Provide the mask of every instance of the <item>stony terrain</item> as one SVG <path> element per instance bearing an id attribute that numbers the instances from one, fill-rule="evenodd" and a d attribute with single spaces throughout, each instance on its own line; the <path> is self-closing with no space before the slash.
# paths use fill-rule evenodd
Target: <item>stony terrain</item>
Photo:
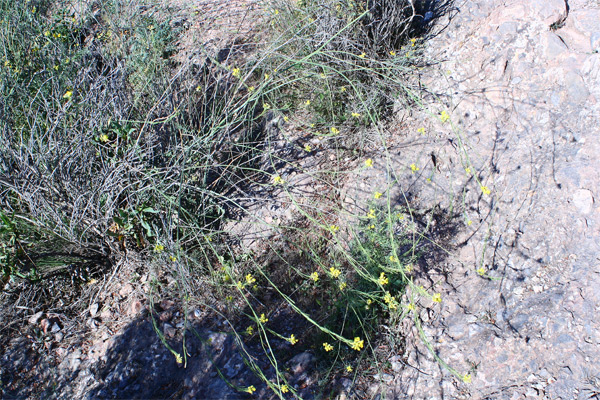
<path id="1" fill-rule="evenodd" d="M 392 188 L 392 196 L 400 202 L 406 197 L 421 210 L 438 209 L 461 222 L 443 255 L 428 259 L 419 266 L 418 282 L 443 294 L 442 304 L 419 303 L 424 332 L 440 358 L 462 373 L 471 372 L 472 382 L 461 382 L 434 360 L 412 323 L 398 328 L 408 335 L 406 352 L 391 357 L 389 373 L 372 379 L 370 396 L 404 399 L 600 399 L 600 273 L 600 156 L 600 2 L 579 0 L 462 0 L 438 23 L 446 27 L 426 44 L 428 58 L 438 62 L 421 71 L 424 111 L 400 111 L 386 128 L 390 138 L 389 151 L 374 155 L 375 169 L 365 169 L 343 189 L 350 208 L 392 182 L 394 171 L 401 184 Z M 146 276 L 136 276 L 132 263 L 125 262 L 103 285 L 104 297 L 89 298 L 92 307 L 79 317 L 86 322 L 86 343 L 69 347 L 69 337 L 62 336 L 70 324 L 49 313 L 32 315 L 28 323 L 52 337 L 52 344 L 31 337 L 15 338 L 0 354 L 5 398 L 47 397 L 66 398 L 238 398 L 243 396 L 223 383 L 202 354 L 217 355 L 219 365 L 238 385 L 255 385 L 261 398 L 268 392 L 243 365 L 231 340 L 214 333 L 222 322 L 198 327 L 199 337 L 189 339 L 191 362 L 184 370 L 155 335 L 145 307 Z M 167 335 L 184 320 L 176 304 L 167 300 L 158 304 L 157 317 Z M 314 360 L 305 352 L 289 364 L 295 382 L 304 388 L 312 382 L 304 370 Z M 442 124 L 438 114 L 447 109 L 451 120 Z M 198 309 L 195 323 L 200 323 L 203 311 Z M 482 193 L 481 184 L 491 190 L 489 195 Z M 414 173 L 409 166 L 414 162 L 420 169 Z"/>
<path id="2" fill-rule="evenodd" d="M 600 397 L 600 342 L 598 314 L 600 310 L 600 214 L 599 197 L 600 69 L 600 3 L 592 1 L 483 1 L 457 1 L 455 12 L 449 15 L 447 29 L 427 44 L 432 59 L 442 61 L 434 68 L 423 72 L 422 81 L 432 95 L 425 107 L 434 115 L 446 108 L 451 111 L 451 124 L 441 124 L 426 113 L 403 116 L 402 124 L 415 133 L 400 140 L 390 157 L 406 179 L 406 192 L 417 194 L 425 208 L 439 204 L 447 211 L 451 205 L 464 213 L 465 230 L 454 239 L 454 248 L 445 260 L 431 260 L 439 278 L 430 274 L 425 283 L 437 281 L 445 294 L 442 305 L 423 309 L 421 316 L 430 323 L 424 328 L 438 355 L 460 371 L 472 370 L 472 384 L 459 382 L 439 366 L 415 335 L 415 346 L 399 357 L 394 377 L 382 389 L 394 398 L 589 399 Z M 374 176 L 366 176 L 365 191 L 374 191 L 373 179 L 379 177 L 379 185 L 385 184 L 385 170 Z M 476 172 L 481 183 L 492 191 L 486 197 L 467 169 Z M 406 172 L 411 161 L 421 166 L 419 178 Z M 424 137 L 415 132 L 421 126 L 427 128 Z M 482 277 L 476 272 L 481 266 L 486 270 Z"/>

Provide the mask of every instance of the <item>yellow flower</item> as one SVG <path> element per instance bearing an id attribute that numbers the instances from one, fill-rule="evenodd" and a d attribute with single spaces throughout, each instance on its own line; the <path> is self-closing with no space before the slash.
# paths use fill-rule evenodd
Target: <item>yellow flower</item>
<path id="1" fill-rule="evenodd" d="M 388 284 L 389 282 L 388 278 L 386 277 L 384 272 L 381 272 L 380 277 L 379 275 L 378 283 L 383 286 L 384 285 Z"/>
<path id="2" fill-rule="evenodd" d="M 331 127 L 330 130 L 332 134 L 338 134 L 340 131 L 335 127 Z"/>
<path id="3" fill-rule="evenodd" d="M 282 385 L 280 388 L 281 392 L 284 393 L 288 393 L 289 391 L 288 387 L 286 386 L 288 385 Z"/>
<path id="4" fill-rule="evenodd" d="M 246 329 L 245 333 L 249 336 L 251 336 L 253 334 L 254 330 L 253 326 L 248 326 Z"/>
<path id="5" fill-rule="evenodd" d="M 398 259 L 393 255 L 392 254 L 389 258 L 390 262 L 394 263 L 398 262 Z"/>
<path id="6" fill-rule="evenodd" d="M 266 318 L 264 313 L 262 313 L 259 319 L 260 322 L 264 324 L 268 322 L 268 318 Z"/>
<path id="7" fill-rule="evenodd" d="M 483 267 L 481 267 L 477 269 L 477 273 L 481 276 L 485 275 L 486 271 L 487 270 Z"/>
<path id="8" fill-rule="evenodd" d="M 275 15 L 278 15 L 279 14 L 279 10 L 277 9 L 275 9 L 274 12 Z"/>
<path id="9" fill-rule="evenodd" d="M 248 387 L 245 391 L 251 394 L 253 394 L 256 390 L 256 388 L 252 385 Z"/>
<path id="10" fill-rule="evenodd" d="M 354 118 L 360 118 L 361 114 L 354 112 L 352 112 L 351 115 Z"/>
<path id="11" fill-rule="evenodd" d="M 159 253 L 160 253 L 164 250 L 164 246 L 159 244 L 156 244 L 154 248 L 154 252 Z M 101 139 L 102 141 L 102 136 Z M 103 136 L 105 136 L 104 134 Z"/>
<path id="12" fill-rule="evenodd" d="M 396 52 L 392 50 L 393 51 L 391 51 L 388 53 L 392 56 L 396 56 Z"/>
<path id="13" fill-rule="evenodd" d="M 251 274 L 247 274 L 245 278 L 247 284 L 254 284 L 252 283 L 256 282 L 256 280 Z"/>
<path id="14" fill-rule="evenodd" d="M 323 342 L 323 346 L 326 352 L 328 352 L 332 350 L 333 350 L 333 345 L 332 347 L 329 343 L 325 342 L 324 344 Z"/>
<path id="15" fill-rule="evenodd" d="M 283 184 L 285 183 L 285 179 L 284 181 L 279 175 L 275 175 L 277 176 L 274 176 L 273 181 L 275 185 L 279 184 Z"/>
<path id="16" fill-rule="evenodd" d="M 410 303 L 407 307 L 408 310 L 410 311 L 414 311 L 415 309 L 415 305 L 412 303 Z"/>
<path id="17" fill-rule="evenodd" d="M 405 273 L 410 274 L 413 270 L 413 265 L 411 264 L 409 264 L 405 266 Z"/>
<path id="18" fill-rule="evenodd" d="M 310 145 L 308 144 L 306 144 L 304 148 L 304 151 L 309 152 L 311 152 L 312 149 Z"/>
<path id="19" fill-rule="evenodd" d="M 232 72 L 232 75 L 237 78 L 240 78 L 241 74 L 241 72 L 239 68 L 234 68 Z"/>
<path id="20" fill-rule="evenodd" d="M 376 218 L 375 210 L 374 209 L 370 209 L 368 215 L 367 213 L 367 218 L 372 219 Z"/>
<path id="21" fill-rule="evenodd" d="M 251 93 L 255 91 L 255 87 L 254 86 L 250 86 L 249 88 L 248 86 L 248 91 Z"/>
<path id="22" fill-rule="evenodd" d="M 243 287 L 243 285 L 241 281 L 238 281 L 236 284 L 237 288 L 241 290 Z"/>
<path id="23" fill-rule="evenodd" d="M 73 92 L 72 90 L 68 90 L 63 96 L 63 98 L 68 99 L 72 98 Z"/>
<path id="24" fill-rule="evenodd" d="M 413 163 L 413 164 L 410 165 L 411 170 L 413 173 L 419 170 L 420 169 L 416 166 L 417 165 Z"/>
<path id="25" fill-rule="evenodd" d="M 320 73 L 319 77 L 320 75 L 320 79 L 321 77 L 322 79 L 326 78 L 326 74 L 324 73 Z"/>
<path id="26" fill-rule="evenodd" d="M 365 166 L 368 167 L 373 167 L 373 160 L 371 158 L 367 158 L 369 159 L 365 160 Z"/>
<path id="27" fill-rule="evenodd" d="M 387 291 L 384 297 L 384 302 L 389 305 L 387 306 L 391 309 L 396 309 L 397 307 L 397 305 L 395 297 L 393 296 L 388 292 Z"/>
<path id="28" fill-rule="evenodd" d="M 226 301 L 230 302 L 233 301 L 233 297 L 230 295 L 226 297 Z"/>
<path id="29" fill-rule="evenodd" d="M 424 133 L 426 132 L 424 127 L 422 127 L 418 129 L 417 132 L 422 135 L 426 134 Z"/>
<path id="30" fill-rule="evenodd" d="M 344 86 L 343 85 L 340 89 L 341 92 L 345 92 L 346 91 L 346 87 Z"/>
<path id="31" fill-rule="evenodd" d="M 310 274 L 310 278 L 315 282 L 317 282 L 319 279 L 319 274 L 316 272 L 312 272 L 314 273 Z"/>
<path id="32" fill-rule="evenodd" d="M 486 186 L 481 186 L 482 193 L 485 195 L 489 195 L 491 192 L 491 190 Z"/>
<path id="33" fill-rule="evenodd" d="M 375 229 L 375 225 L 373 224 L 372 224 L 368 226 L 368 229 L 371 230 Z"/>
<path id="34" fill-rule="evenodd" d="M 272 107 L 267 103 L 263 103 L 263 108 L 265 111 L 270 109 Z"/>
<path id="35" fill-rule="evenodd" d="M 176 362 L 179 364 L 183 363 L 183 360 L 180 354 L 179 353 L 175 353 Z"/>
<path id="36" fill-rule="evenodd" d="M 351 371 L 352 373 L 353 369 L 350 365 L 347 365 L 345 369 L 346 369 L 346 371 L 350 373 Z"/>
<path id="37" fill-rule="evenodd" d="M 416 45 L 416 40 L 418 39 L 414 38 L 411 38 L 410 40 L 412 48 L 413 47 Z"/>
<path id="38" fill-rule="evenodd" d="M 465 171 L 467 175 L 470 175 L 471 174 L 471 170 L 468 166 L 466 169 L 465 167 Z"/>
<path id="39" fill-rule="evenodd" d="M 446 123 L 450 118 L 449 114 L 445 111 L 445 110 L 441 112 L 440 116 L 440 120 L 442 123 Z"/>
<path id="40" fill-rule="evenodd" d="M 465 375 L 464 375 L 462 379 L 464 383 L 468 383 L 467 384 L 472 382 L 472 378 L 471 374 L 467 374 Z"/>
<path id="41" fill-rule="evenodd" d="M 305 103 L 306 106 L 308 106 L 312 103 L 311 102 L 310 100 L 306 100 Z"/>
<path id="42" fill-rule="evenodd" d="M 468 220 L 467 223 L 468 226 L 471 226 L 473 222 L 472 220 Z"/>
<path id="43" fill-rule="evenodd" d="M 331 276 L 334 278 L 338 278 L 340 276 L 341 272 L 340 270 L 334 267 L 331 267 L 330 270 Z"/>
<path id="44" fill-rule="evenodd" d="M 44 36 L 48 37 L 49 35 L 50 37 L 50 32 L 49 31 L 45 31 L 44 34 Z"/>
<path id="45" fill-rule="evenodd" d="M 264 79 L 267 80 L 269 79 L 270 75 L 268 74 L 264 74 Z"/>
<path id="46" fill-rule="evenodd" d="M 104 134 L 102 134 L 101 136 L 100 134 L 99 141 L 103 143 L 107 143 L 109 140 L 109 139 L 108 135 Z"/>
<path id="47" fill-rule="evenodd" d="M 340 228 L 336 225 L 330 225 L 329 229 L 330 229 L 331 232 L 335 234 L 336 233 L 338 232 Z"/>
<path id="48" fill-rule="evenodd" d="M 355 337 L 353 343 L 351 344 L 351 348 L 357 351 L 360 351 L 364 346 L 364 340 L 361 340 L 360 337 Z"/>
<path id="49" fill-rule="evenodd" d="M 435 293 L 432 297 L 432 299 L 434 302 L 441 303 L 442 299 L 441 294 L 439 293 Z"/>
<path id="50" fill-rule="evenodd" d="M 342 282 L 339 284 L 339 288 L 341 291 L 345 290 L 345 289 L 347 286 L 346 282 Z"/>
<path id="51" fill-rule="evenodd" d="M 380 192 L 376 191 L 374 194 L 374 198 L 377 199 L 381 198 L 383 194 Z"/>
<path id="52" fill-rule="evenodd" d="M 359 58 L 364 59 L 366 57 L 366 53 L 364 52 L 362 52 L 359 56 Z"/>
<path id="53" fill-rule="evenodd" d="M 172 255 L 168 258 L 173 262 L 177 261 L 177 257 Z"/>
<path id="54" fill-rule="evenodd" d="M 298 339 L 296 339 L 294 334 L 293 334 L 286 340 L 288 341 L 293 345 L 295 345 L 298 341 Z"/>

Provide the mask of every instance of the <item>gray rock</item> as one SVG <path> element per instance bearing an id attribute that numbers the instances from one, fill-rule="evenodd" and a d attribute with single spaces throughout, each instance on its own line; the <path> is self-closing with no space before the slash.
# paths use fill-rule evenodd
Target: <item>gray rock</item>
<path id="1" fill-rule="evenodd" d="M 577 189 L 573 194 L 573 204 L 577 209 L 577 210 L 583 214 L 588 214 L 592 212 L 594 203 L 594 199 L 590 190 L 584 189 Z"/>
<path id="2" fill-rule="evenodd" d="M 574 72 L 568 72 L 565 78 L 565 83 L 570 99 L 576 104 L 582 103 L 587 99 L 590 94 L 582 77 L 578 74 Z"/>
<path id="3" fill-rule="evenodd" d="M 590 41 L 591 48 L 593 52 L 600 52 L 600 31 L 596 31 L 591 34 Z"/>
<path id="4" fill-rule="evenodd" d="M 31 316 L 28 320 L 28 323 L 32 325 L 37 325 L 40 321 L 42 318 L 44 314 L 43 311 L 40 311 Z"/>

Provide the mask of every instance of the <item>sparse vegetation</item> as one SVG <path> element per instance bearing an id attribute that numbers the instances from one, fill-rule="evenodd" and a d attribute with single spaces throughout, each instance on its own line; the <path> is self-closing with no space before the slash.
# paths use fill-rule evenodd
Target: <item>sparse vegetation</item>
<path id="1" fill-rule="evenodd" d="M 399 105 L 407 108 L 415 103 L 408 76 L 423 65 L 420 52 L 428 26 L 424 18 L 426 2 L 302 0 L 296 3 L 278 0 L 262 4 L 269 16 L 258 23 L 260 34 L 244 43 L 233 44 L 220 55 L 206 53 L 199 64 L 174 61 L 180 31 L 159 7 L 147 7 L 136 1 L 107 1 L 83 10 L 72 3 L 47 0 L 28 2 L 0 1 L 0 89 L 0 207 L 0 260 L 4 282 L 14 287 L 37 282 L 59 271 L 72 274 L 71 266 L 97 260 L 105 275 L 124 252 L 136 252 L 152 267 L 151 300 L 167 293 L 177 296 L 185 310 L 199 305 L 225 316 L 251 367 L 280 398 L 298 394 L 281 365 L 290 358 L 291 350 L 311 349 L 321 357 L 321 392 L 329 391 L 333 376 L 359 374 L 381 367 L 376 348 L 388 339 L 388 345 L 401 346 L 401 338 L 387 339 L 381 328 L 406 318 L 419 319 L 416 301 L 405 296 L 407 286 L 420 296 L 439 303 L 441 295 L 414 285 L 411 276 L 422 253 L 428 251 L 428 224 L 417 220 L 409 202 L 392 198 L 388 191 L 378 192 L 360 208 L 347 209 L 339 192 L 344 182 L 374 164 L 367 154 L 374 143 L 386 145 L 378 125 Z M 261 227 L 267 242 L 251 247 L 233 228 L 238 223 Z M 288 208 L 288 218 L 256 215 L 256 203 Z M 296 189 L 298 173 L 323 192 L 304 199 Z M 186 364 L 186 349 L 171 347 L 155 322 L 157 333 L 179 363 Z M 275 372 L 262 371 L 250 355 L 259 347 Z M 237 389 L 253 394 L 255 386 Z M 163 285 L 166 276 L 176 284 Z"/>

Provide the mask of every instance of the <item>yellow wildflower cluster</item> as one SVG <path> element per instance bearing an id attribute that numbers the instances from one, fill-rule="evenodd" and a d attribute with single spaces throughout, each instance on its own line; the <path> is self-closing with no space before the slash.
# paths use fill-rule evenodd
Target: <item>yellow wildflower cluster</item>
<path id="1" fill-rule="evenodd" d="M 371 158 L 367 158 L 369 159 L 365 160 L 365 166 L 368 167 L 373 167 L 373 160 Z"/>
<path id="2" fill-rule="evenodd" d="M 351 348 L 357 351 L 360 351 L 364 346 L 364 340 L 361 340 L 360 337 L 355 337 L 354 340 L 351 345 Z"/>
<path id="3" fill-rule="evenodd" d="M 319 274 L 316 272 L 312 272 L 314 273 L 310 274 L 310 279 L 311 279 L 315 282 L 317 282 L 319 279 Z"/>
<path id="4" fill-rule="evenodd" d="M 333 278 L 338 278 L 340 276 L 341 272 L 340 270 L 334 267 L 331 267 L 330 269 L 330 273 Z"/>
<path id="5" fill-rule="evenodd" d="M 322 344 L 324 345 L 323 346 L 326 352 L 328 352 L 332 350 L 333 350 L 333 346 L 326 342 Z"/>
<path id="6" fill-rule="evenodd" d="M 268 322 L 268 317 L 267 319 L 264 313 L 262 313 L 259 319 L 260 322 L 264 324 Z"/>
<path id="7" fill-rule="evenodd" d="M 435 293 L 432 297 L 432 299 L 434 302 L 441 303 L 442 299 L 441 294 L 439 293 Z"/>
<path id="8" fill-rule="evenodd" d="M 397 302 L 394 296 L 393 296 L 388 292 L 387 291 L 384 297 L 384 301 L 388 306 L 392 310 L 397 308 Z"/>
<path id="9" fill-rule="evenodd" d="M 251 394 L 253 394 L 256 390 L 256 388 L 252 385 L 248 387 L 245 391 Z"/>
<path id="10" fill-rule="evenodd" d="M 449 114 L 448 114 L 445 110 L 440 113 L 440 120 L 442 123 L 446 123 L 450 118 Z"/>
<path id="11" fill-rule="evenodd" d="M 388 278 L 386 277 L 384 272 L 381 272 L 378 281 L 378 283 L 383 286 L 384 285 L 388 284 L 389 282 Z"/>
<path id="12" fill-rule="evenodd" d="M 374 194 L 374 198 L 377 199 L 381 198 L 383 195 L 383 193 L 376 191 Z"/>
<path id="13" fill-rule="evenodd" d="M 296 345 L 294 344 L 298 343 L 298 339 L 296 338 L 294 334 L 293 334 L 286 340 L 289 342 L 293 345 Z"/>
<path id="14" fill-rule="evenodd" d="M 245 278 L 247 284 L 252 284 L 256 282 L 256 280 L 251 274 L 247 274 Z"/>
<path id="15" fill-rule="evenodd" d="M 372 219 L 376 218 L 375 210 L 374 209 L 370 209 L 368 215 L 367 213 L 367 218 Z"/>
<path id="16" fill-rule="evenodd" d="M 273 181 L 274 185 L 283 184 L 285 183 L 285 181 L 280 175 L 276 175 L 273 177 Z"/>
<path id="17" fill-rule="evenodd" d="M 416 166 L 417 165 L 413 163 L 413 164 L 410 165 L 411 170 L 413 173 L 419 170 L 419 168 L 420 167 Z"/>

